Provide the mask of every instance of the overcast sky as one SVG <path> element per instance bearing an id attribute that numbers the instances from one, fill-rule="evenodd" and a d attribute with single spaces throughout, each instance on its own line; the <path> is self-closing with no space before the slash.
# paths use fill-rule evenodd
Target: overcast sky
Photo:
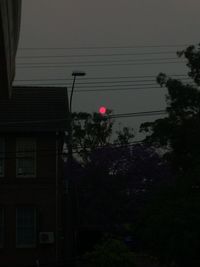
<path id="1" fill-rule="evenodd" d="M 72 82 L 58 80 L 52 81 L 48 79 L 70 79 L 72 70 L 84 70 L 88 75 L 76 84 L 77 91 L 73 99 L 73 109 L 77 111 L 97 111 L 100 105 L 105 105 L 117 114 L 122 113 L 165 109 L 165 91 L 161 89 L 151 88 L 153 81 L 145 82 L 145 79 L 153 80 L 160 71 L 170 74 L 183 74 L 187 71 L 180 59 L 176 59 L 176 51 L 183 49 L 184 45 L 200 43 L 200 18 L 199 14 L 200 8 L 200 1 L 196 0 L 114 0 L 23 0 L 20 43 L 17 63 L 28 63 L 28 69 L 23 65 L 18 65 L 16 80 L 36 80 L 46 79 L 46 81 L 15 82 L 20 84 L 63 83 L 70 88 Z M 27 50 L 23 48 L 76 48 L 78 49 L 38 50 Z M 77 92 L 88 89 L 97 89 L 99 92 Z M 121 89 L 117 91 L 101 91 L 105 89 Z M 153 76 L 150 78 L 138 78 L 134 76 Z M 47 64 L 47 69 L 40 64 Z M 136 89 L 138 84 L 138 88 L 149 87 L 145 89 Z M 32 56 L 35 58 L 19 58 Z M 79 85 L 80 82 L 90 84 Z M 94 47 L 103 47 L 100 49 L 94 49 Z M 66 66 L 60 66 L 61 62 Z"/>

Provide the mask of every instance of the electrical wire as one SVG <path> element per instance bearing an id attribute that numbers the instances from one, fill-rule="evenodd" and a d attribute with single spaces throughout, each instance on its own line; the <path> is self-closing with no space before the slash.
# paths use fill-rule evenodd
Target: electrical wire
<path id="1" fill-rule="evenodd" d="M 116 79 L 135 79 L 154 78 L 155 80 L 156 76 L 157 75 L 140 75 L 138 76 L 115 76 L 93 77 L 87 77 L 87 76 L 83 78 L 79 77 L 79 80 L 99 80 Z M 49 78 L 45 79 L 16 79 L 15 82 L 20 81 L 18 82 L 25 81 L 55 81 L 53 80 L 60 81 L 73 81 L 73 79 L 71 78 Z M 170 77 L 187 77 L 185 78 L 189 79 L 187 75 L 183 74 L 171 74 Z M 78 81 L 77 82 L 78 84 Z"/>
<path id="2" fill-rule="evenodd" d="M 133 83 L 131 84 L 138 83 L 143 83 L 144 85 L 148 82 L 156 82 L 156 79 L 150 79 L 144 80 L 145 79 L 141 80 L 123 80 L 119 81 L 121 80 L 106 81 L 86 82 L 82 82 L 78 81 L 76 82 L 76 86 L 83 85 L 89 85 L 104 84 L 116 84 Z M 192 80 L 189 78 L 181 78 L 181 80 Z"/>
<path id="3" fill-rule="evenodd" d="M 17 56 L 16 58 L 17 60 L 24 59 L 33 59 L 50 58 L 70 58 L 79 57 L 77 58 L 86 57 L 113 57 L 130 56 L 135 56 L 152 55 L 163 55 L 176 54 L 176 51 L 164 51 L 162 52 L 152 52 L 134 53 L 120 53 L 102 54 L 83 54 L 65 55 L 67 54 L 61 55 L 39 55 Z"/>
<path id="4" fill-rule="evenodd" d="M 124 80 L 119 81 L 121 80 L 116 81 L 112 80 L 114 81 L 104 81 L 88 82 L 81 82 L 77 81 L 76 83 L 76 87 L 82 85 L 93 85 L 93 86 L 97 85 L 101 84 L 99 85 L 110 84 L 116 84 L 116 85 L 132 83 L 132 84 L 139 83 L 143 83 L 144 86 L 147 82 L 156 82 L 156 80 L 154 79 L 150 79 L 148 80 L 128 80 L 128 81 L 126 80 L 122 81 Z M 59 83 L 58 82 L 55 84 L 59 84 L 66 85 L 66 81 L 65 84 L 62 79 L 61 79 Z M 52 82 L 56 82 L 57 81 L 52 79 Z M 186 78 L 183 79 L 186 80 Z M 18 80 L 14 81 L 17 82 L 17 81 Z M 71 80 L 70 80 L 71 82 L 73 81 Z M 34 81 L 33 79 L 32 81 Z M 51 81 L 50 79 L 49 81 Z"/>
<path id="5" fill-rule="evenodd" d="M 164 87 L 161 88 L 154 80 L 148 80 L 144 81 L 118 81 L 96 82 L 80 83 L 82 82 L 76 84 L 76 89 L 74 93 L 95 92 L 117 91 L 137 90 L 156 89 L 167 89 Z M 49 86 L 53 88 L 53 86 L 59 86 L 63 85 L 68 88 L 68 84 L 61 82 L 57 83 L 53 82 L 54 83 L 50 83 L 30 84 L 23 84 L 17 85 L 15 82 L 15 86 L 27 86 L 31 87 L 36 86 Z M 190 84 L 188 85 L 194 86 L 195 84 L 190 82 Z M 154 83 L 146 83 L 149 81 L 154 81 Z M 186 78 L 185 78 L 181 80 L 191 80 Z M 89 85 L 87 86 L 84 85 Z"/>
<path id="6" fill-rule="evenodd" d="M 156 110 L 158 111 L 154 111 L 148 112 L 150 111 L 142 112 L 127 113 L 121 114 L 111 115 L 108 117 L 113 118 L 122 118 L 126 117 L 127 119 L 127 117 L 142 116 L 149 116 L 162 115 L 167 114 L 166 110 Z"/>
<path id="7" fill-rule="evenodd" d="M 38 65 L 42 65 L 49 64 L 47 65 L 62 64 L 66 65 L 77 64 L 91 64 L 96 63 L 94 64 L 101 63 L 113 63 L 130 62 L 136 62 L 134 61 L 140 62 L 149 61 L 149 62 L 153 61 L 172 60 L 177 60 L 177 58 L 175 57 L 171 58 L 152 58 L 146 59 L 148 58 L 142 59 L 127 59 L 109 60 L 103 60 L 99 61 L 95 60 L 91 61 L 81 61 L 63 62 L 24 62 L 18 63 L 15 65 L 20 66 L 26 66 L 33 65 L 31 66 Z"/>
<path id="8" fill-rule="evenodd" d="M 84 89 L 88 88 L 88 89 L 96 87 L 94 88 L 105 88 L 120 87 L 124 86 L 122 87 L 128 87 L 126 86 L 131 87 L 129 86 L 133 87 L 144 86 L 149 86 L 158 85 L 155 83 L 149 83 L 143 84 L 139 84 L 135 83 L 137 84 L 115 84 L 109 85 L 111 84 L 107 85 L 101 85 L 85 86 L 79 86 L 77 83 L 76 87 L 82 89 L 80 88 Z"/>
<path id="9" fill-rule="evenodd" d="M 146 116 L 150 115 L 151 116 L 158 115 L 162 115 L 159 113 L 166 114 L 166 111 L 164 110 L 155 110 L 153 111 L 146 111 L 140 112 L 126 113 L 111 115 L 105 115 L 109 118 L 116 118 L 129 117 Z M 69 120 L 69 118 L 60 118 L 58 119 L 41 120 L 23 121 L 18 121 L 8 122 L 0 123 L 0 126 L 7 125 L 16 125 L 27 124 L 36 123 L 53 122 L 60 122 Z"/>
<path id="10" fill-rule="evenodd" d="M 130 87 L 147 86 L 158 86 L 158 84 L 156 82 L 152 83 L 135 83 L 129 84 L 119 83 L 112 82 L 112 83 L 107 85 L 101 84 L 99 86 L 97 82 L 97 84 L 93 84 L 93 86 L 90 85 L 90 86 L 81 85 L 77 83 L 76 86 L 76 88 L 80 89 L 84 89 L 89 88 L 87 89 L 96 88 L 104 88 L 121 87 Z M 66 87 L 66 83 L 43 83 L 41 84 L 38 85 L 65 85 Z M 30 84 L 33 86 L 34 86 L 34 84 Z"/>
<path id="11" fill-rule="evenodd" d="M 181 64 L 184 62 L 177 61 L 174 61 L 170 62 L 149 62 L 139 63 L 141 62 L 135 63 L 122 63 L 116 64 L 112 63 L 104 64 L 81 64 L 81 66 L 88 67 L 109 67 L 114 66 L 112 67 L 126 66 L 143 65 L 154 65 L 171 64 Z M 61 69 L 76 66 L 78 65 L 76 64 L 72 64 L 70 65 L 64 64 L 62 65 L 43 65 L 31 66 L 17 66 L 17 69 L 46 69 L 48 68 Z"/>
<path id="12" fill-rule="evenodd" d="M 153 87 L 149 87 L 133 88 L 119 88 L 101 89 L 97 90 L 95 89 L 77 90 L 73 93 L 85 93 L 89 92 L 94 93 L 102 93 L 119 91 L 127 91 L 142 90 L 160 89 L 160 87 L 155 87 L 155 86 Z M 27 85 L 25 86 L 29 86 L 31 85 Z M 69 93 L 71 92 L 70 90 Z"/>
<path id="13" fill-rule="evenodd" d="M 19 47 L 18 50 L 93 50 L 98 49 L 96 50 L 103 49 L 133 49 L 138 48 L 142 49 L 147 48 L 160 48 L 179 47 L 186 47 L 190 45 L 191 44 L 162 44 L 158 45 L 135 45 L 117 46 L 91 46 L 73 47 Z"/>

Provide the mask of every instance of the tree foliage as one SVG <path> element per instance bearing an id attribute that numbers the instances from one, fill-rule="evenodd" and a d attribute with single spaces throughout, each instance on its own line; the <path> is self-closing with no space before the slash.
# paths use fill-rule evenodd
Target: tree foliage
<path id="1" fill-rule="evenodd" d="M 82 179 L 80 179 L 80 207 L 82 216 L 81 216 L 83 224 L 94 224 L 113 227 L 113 225 L 133 222 L 136 218 L 136 211 L 141 204 L 152 189 L 154 187 L 160 183 L 164 183 L 169 182 L 169 178 L 171 174 L 169 167 L 162 160 L 158 153 L 154 149 L 140 144 L 135 145 L 116 147 L 108 146 L 94 150 L 90 155 L 88 164 L 84 168 Z"/>
<path id="2" fill-rule="evenodd" d="M 151 255 L 155 255 L 164 263 L 169 265 L 173 262 L 177 266 L 181 267 L 188 266 L 199 266 L 200 259 L 198 251 L 200 246 L 200 236 L 199 226 L 200 220 L 200 200 L 199 196 L 200 182 L 200 97 L 200 93 L 199 89 L 200 81 L 200 44 L 196 49 L 193 45 L 182 51 L 177 53 L 179 57 L 185 57 L 189 69 L 188 76 L 188 82 L 184 83 L 183 81 L 171 78 L 161 72 L 158 76 L 157 81 L 160 86 L 168 88 L 168 94 L 166 98 L 167 104 L 166 109 L 168 116 L 149 123 L 144 123 L 141 127 L 141 131 L 147 132 L 146 142 L 159 148 L 165 149 L 165 157 L 172 165 L 176 173 L 176 178 L 172 184 L 153 192 L 152 197 L 146 204 L 146 208 L 141 211 L 141 216 L 139 220 L 137 231 L 142 241 L 143 249 L 148 250 Z"/>
<path id="3" fill-rule="evenodd" d="M 108 238 L 104 240 L 101 243 L 96 245 L 94 251 L 90 252 L 85 255 L 85 259 L 89 262 L 91 267 L 134 267 L 135 265 L 135 256 L 127 247 L 122 241 L 116 239 Z"/>
<path id="4" fill-rule="evenodd" d="M 111 116 L 113 112 L 109 109 L 105 115 L 97 113 L 90 114 L 85 112 L 73 113 L 72 116 L 73 125 L 72 126 L 73 148 L 81 157 L 83 161 L 87 162 L 91 151 L 95 150 L 95 149 L 107 146 L 111 144 L 126 144 L 130 142 L 134 137 L 133 129 L 127 127 L 123 127 L 122 131 L 118 131 L 114 132 L 114 121 Z M 114 134 L 117 136 L 114 140 Z"/>
<path id="5" fill-rule="evenodd" d="M 141 131 L 145 131 L 147 134 L 146 141 L 156 146 L 164 148 L 167 150 L 166 156 L 171 162 L 176 170 L 181 173 L 192 169 L 196 165 L 200 163 L 200 119 L 200 92 L 198 87 L 200 83 L 200 46 L 196 50 L 194 46 L 190 46 L 185 50 L 177 54 L 180 56 L 184 56 L 188 62 L 187 65 L 190 69 L 188 74 L 191 79 L 188 83 L 184 83 L 180 80 L 171 78 L 162 73 L 158 74 L 157 80 L 161 87 L 166 87 L 168 90 L 168 95 L 166 96 L 167 104 L 167 110 L 168 116 L 164 118 L 156 120 L 155 122 L 145 123 L 141 126 Z"/>
<path id="6" fill-rule="evenodd" d="M 199 229 L 200 217 L 200 200 L 198 190 L 194 191 L 179 190 L 180 188 L 169 186 L 162 189 L 154 193 L 151 200 L 147 203 L 146 207 L 141 213 L 137 228 L 135 230 L 141 242 L 142 249 L 146 251 L 151 255 L 157 257 L 160 262 L 169 265 L 172 263 L 176 264 L 174 266 L 182 267 L 189 266 L 194 267 L 199 266 L 200 261 L 199 252 L 200 228 Z"/>

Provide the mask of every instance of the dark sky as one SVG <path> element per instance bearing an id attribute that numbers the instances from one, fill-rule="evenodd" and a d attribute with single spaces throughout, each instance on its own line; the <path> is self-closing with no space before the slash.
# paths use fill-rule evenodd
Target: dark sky
<path id="1" fill-rule="evenodd" d="M 86 84 L 76 86 L 77 92 L 74 96 L 73 101 L 74 110 L 83 111 L 97 111 L 99 106 L 104 104 L 116 113 L 121 113 L 142 111 L 157 110 L 165 108 L 165 90 L 149 87 L 157 87 L 154 81 L 157 74 L 161 71 L 170 74 L 186 74 L 186 69 L 180 59 L 176 59 L 176 51 L 182 49 L 188 44 L 195 44 L 199 42 L 200 16 L 199 17 L 200 4 L 199 0 L 170 0 L 166 1 L 156 0 L 79 0 L 23 0 L 20 46 L 17 63 L 28 63 L 28 69 L 23 65 L 18 65 L 16 80 L 29 80 L 46 79 L 46 81 L 20 81 L 15 84 L 48 84 L 63 83 L 70 88 L 72 82 L 59 80 L 49 81 L 49 79 L 70 79 L 72 70 L 82 70 L 87 72 L 87 76 L 81 82 Z M 87 89 L 95 89 L 99 92 L 79 92 Z M 121 89 L 116 91 L 105 92 L 101 89 Z M 23 48 L 46 48 L 42 50 L 27 50 Z M 47 48 L 78 48 L 78 49 L 58 49 L 48 50 Z M 128 123 L 138 121 L 132 118 Z M 40 64 L 47 64 L 47 69 Z M 153 76 L 147 79 L 142 76 Z M 101 47 L 101 49 L 94 49 L 94 47 Z M 30 56 L 35 58 L 21 58 Z M 91 47 L 85 50 L 80 48 Z M 66 66 L 60 66 L 61 62 Z M 147 89 L 137 89 L 142 87 Z M 141 78 L 134 77 L 141 76 Z"/>

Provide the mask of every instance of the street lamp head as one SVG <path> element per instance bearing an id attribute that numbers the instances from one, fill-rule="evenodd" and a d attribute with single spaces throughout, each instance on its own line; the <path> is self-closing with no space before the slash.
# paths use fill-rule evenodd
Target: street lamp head
<path id="1" fill-rule="evenodd" d="M 72 74 L 72 76 L 84 76 L 87 74 L 85 72 L 81 71 L 73 71 Z"/>
<path id="2" fill-rule="evenodd" d="M 74 71 L 73 70 L 72 75 L 74 78 L 73 77 L 73 82 L 71 92 L 70 97 L 69 110 L 71 114 L 72 111 L 72 100 L 75 84 L 76 78 L 78 75 L 78 77 L 87 75 L 86 74 L 85 72 L 81 71 Z"/>

